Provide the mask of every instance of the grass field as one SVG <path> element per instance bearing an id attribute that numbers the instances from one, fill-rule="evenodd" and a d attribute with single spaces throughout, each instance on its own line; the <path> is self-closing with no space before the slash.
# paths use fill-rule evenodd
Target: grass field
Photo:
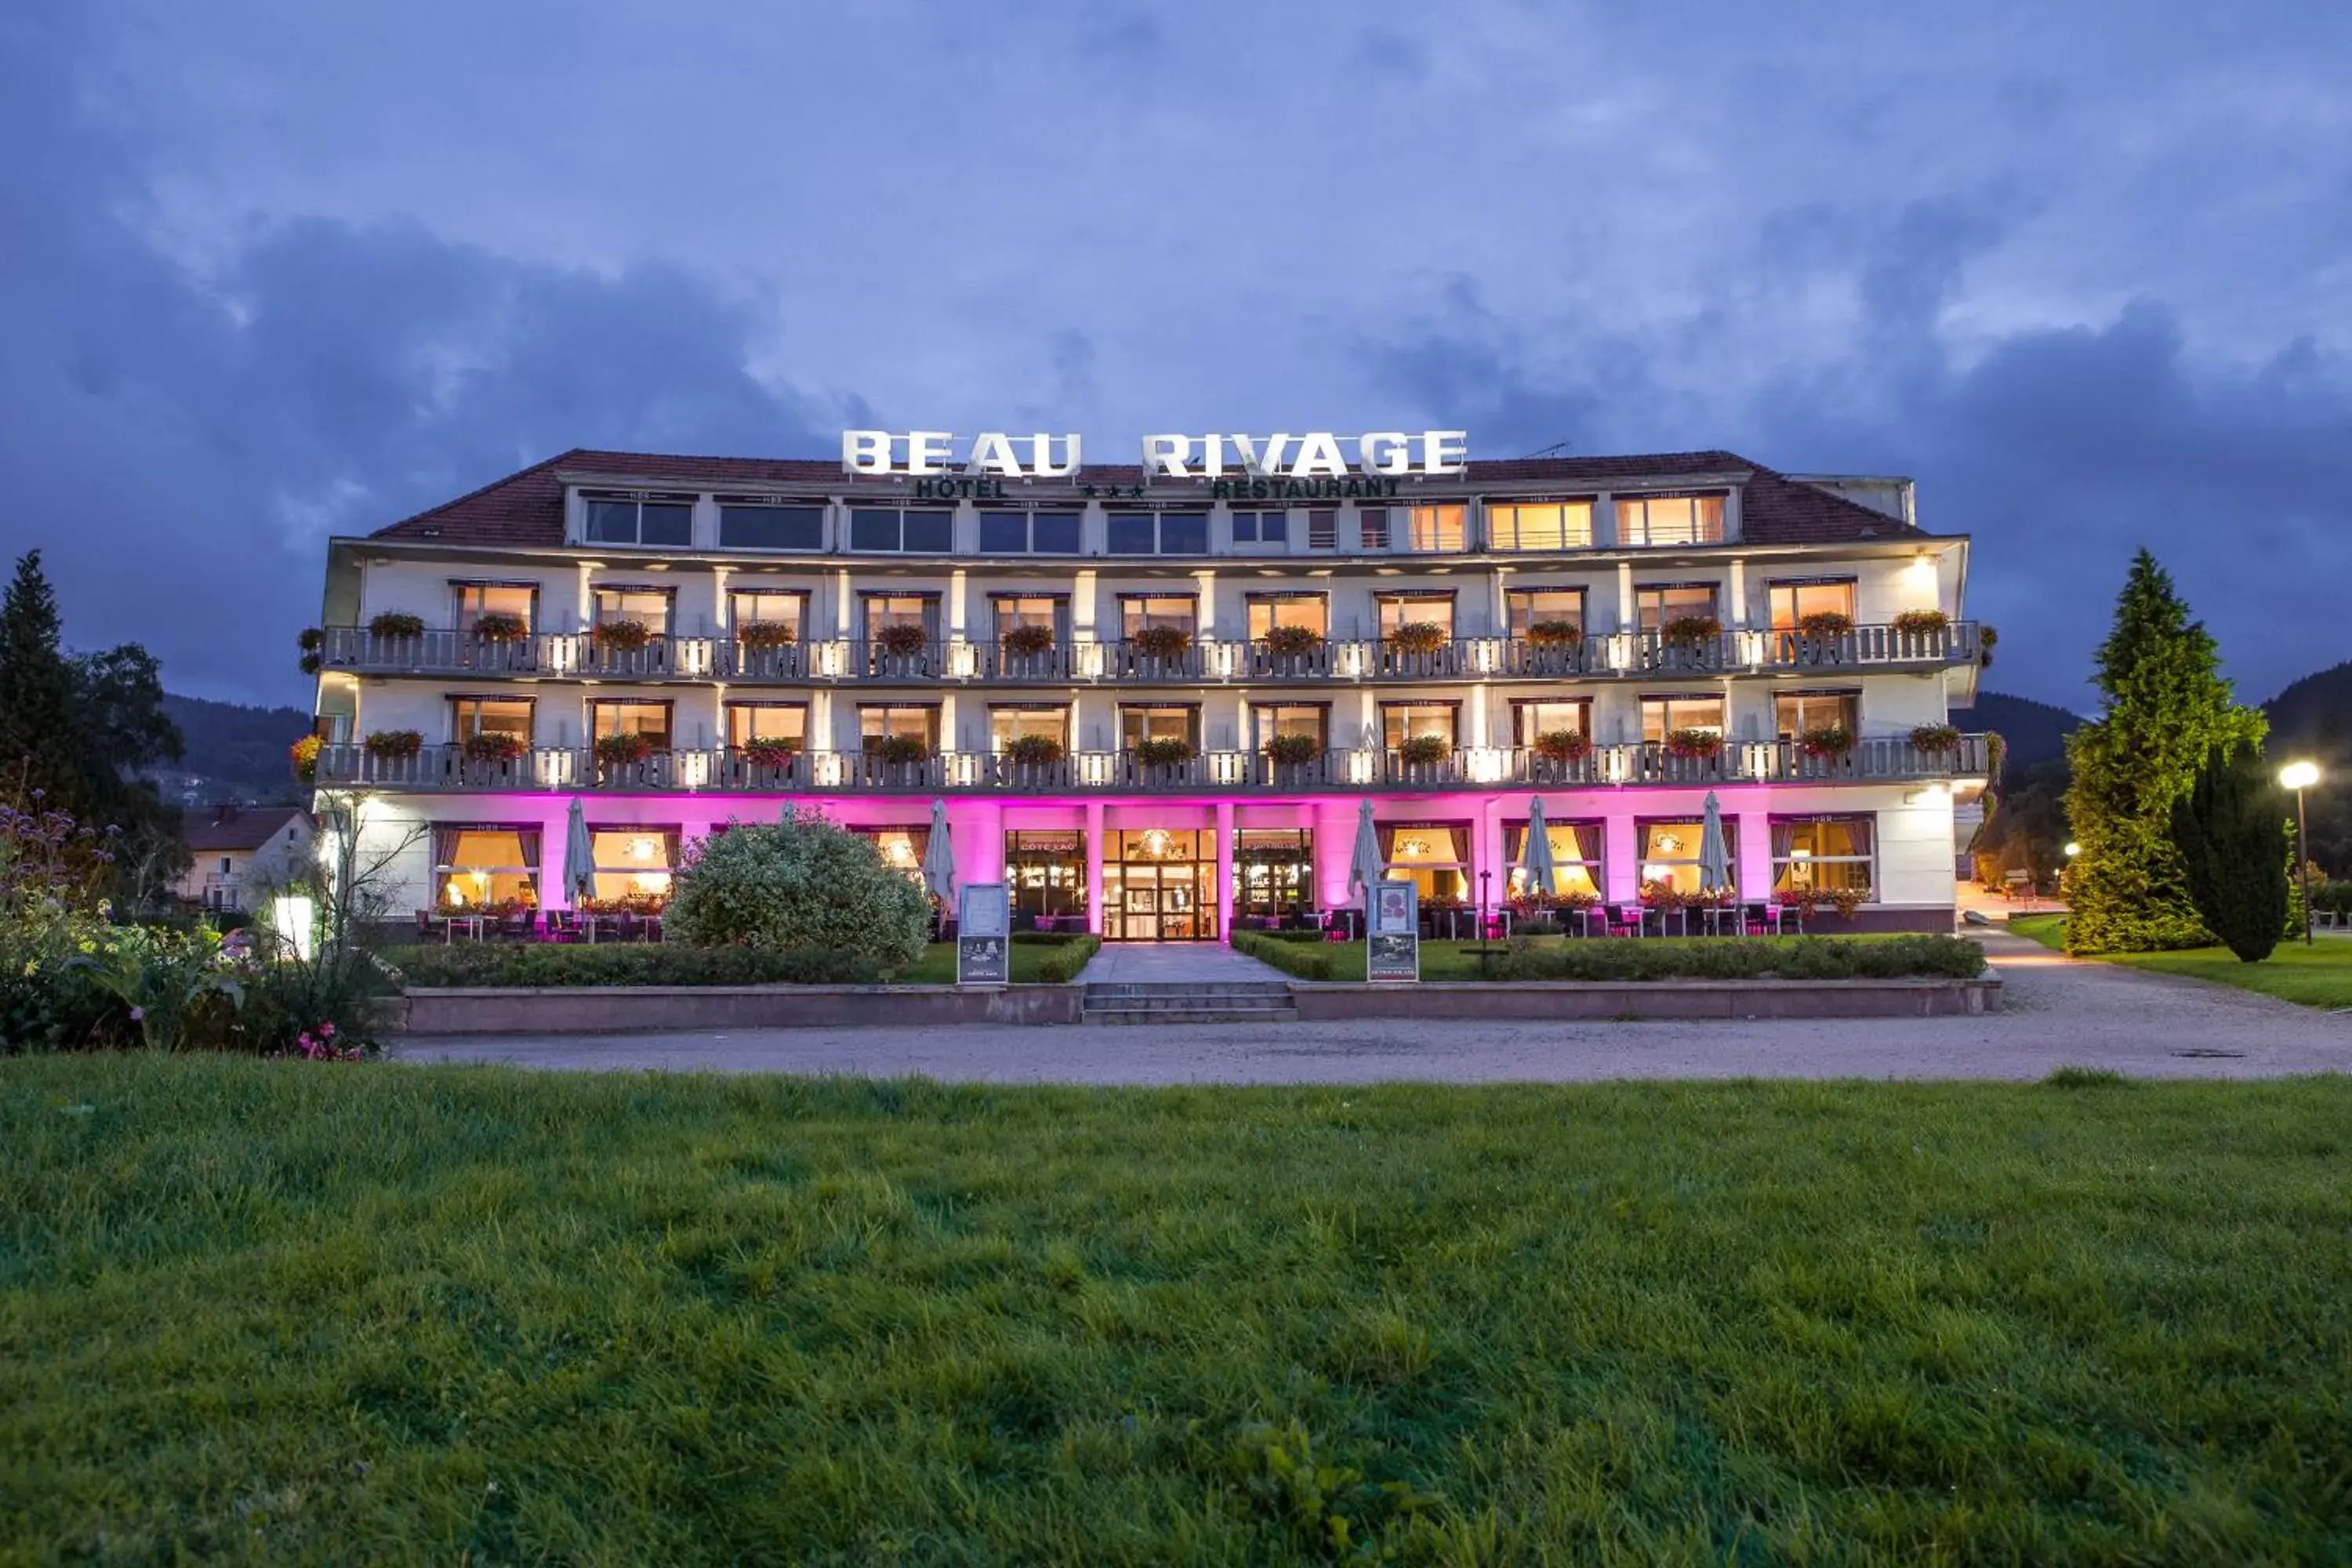
<path id="1" fill-rule="evenodd" d="M 2108 955 L 2103 961 L 2251 990 L 2306 1005 L 2328 1008 L 2352 1008 L 2352 940 L 2323 935 L 2307 946 L 2300 941 L 2283 942 L 2268 959 L 2256 963 L 2244 963 L 2224 947 L 2215 947 L 2159 953 Z M 2009 929 L 2053 949 L 2063 949 L 2066 917 L 2056 914 L 2013 917 Z"/>
<path id="2" fill-rule="evenodd" d="M 956 978 L 956 944 L 952 942 L 932 942 L 916 964 L 896 977 L 897 984 L 954 984 Z M 1051 955 L 1064 951 L 1058 944 L 1016 942 L 1009 945 L 1009 982 L 1016 984 L 1041 983 L 1039 966 Z"/>
<path id="3" fill-rule="evenodd" d="M 2042 1086 L 1841 1084 L 1097 1090 L 114 1058 L 0 1062 L 0 1558 L 21 1562 L 1329 1563 L 1370 1547 L 1401 1563 L 2221 1563 L 2341 1560 L 2352 1539 L 2352 1081 L 2133 1085 L 2086 1073 Z"/>

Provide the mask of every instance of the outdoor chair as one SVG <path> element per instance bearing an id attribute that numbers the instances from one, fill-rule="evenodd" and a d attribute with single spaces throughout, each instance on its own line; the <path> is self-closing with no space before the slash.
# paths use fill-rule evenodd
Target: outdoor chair
<path id="1" fill-rule="evenodd" d="M 615 918 L 614 926 L 616 941 L 625 942 L 640 940 L 639 922 L 633 911 L 623 910 Z"/>
<path id="2" fill-rule="evenodd" d="M 1608 930 L 1611 935 L 1638 938 L 1644 934 L 1646 910 L 1640 905 L 1622 905 L 1615 908 Z"/>
<path id="3" fill-rule="evenodd" d="M 534 939 L 537 921 L 536 911 L 527 910 L 499 918 L 495 928 L 496 935 L 502 941 L 527 942 Z"/>
<path id="4" fill-rule="evenodd" d="M 560 942 L 574 942 L 582 940 L 581 917 L 577 911 L 553 909 L 546 913 L 546 932 L 549 939 Z"/>

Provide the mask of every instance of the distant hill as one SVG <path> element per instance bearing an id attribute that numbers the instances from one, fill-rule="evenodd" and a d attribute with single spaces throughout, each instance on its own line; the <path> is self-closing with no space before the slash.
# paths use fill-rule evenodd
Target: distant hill
<path id="1" fill-rule="evenodd" d="M 156 770 L 158 773 L 184 781 L 191 776 L 202 782 L 193 791 L 202 799 L 233 798 L 271 801 L 295 798 L 287 749 L 311 728 L 311 716 L 294 707 L 264 708 L 167 694 L 164 699 L 165 711 L 180 728 L 186 749 L 181 763 Z"/>
<path id="2" fill-rule="evenodd" d="M 2339 769 L 2352 766 L 2352 662 L 2346 662 L 2295 680 L 2263 706 L 2271 721 L 2272 736 L 2268 750 L 2277 753 L 2286 751 L 2310 754 L 2325 765 L 2332 759 Z"/>
<path id="3" fill-rule="evenodd" d="M 2002 736 L 2007 745 L 2003 773 L 2012 780 L 2038 764 L 2063 757 L 2063 737 L 2069 731 L 2085 721 L 2083 716 L 2063 708 L 2021 697 L 1979 690 L 1975 707 L 1953 711 L 1952 721 L 1964 730 L 1995 731 Z"/>

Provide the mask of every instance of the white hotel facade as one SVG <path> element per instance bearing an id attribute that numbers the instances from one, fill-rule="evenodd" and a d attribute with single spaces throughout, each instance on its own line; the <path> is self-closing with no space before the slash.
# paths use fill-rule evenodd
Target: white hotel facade
<path id="1" fill-rule="evenodd" d="M 1631 905 L 1647 882 L 1693 889 L 1704 799 L 1717 797 L 1744 900 L 1805 887 L 1862 890 L 1861 928 L 1948 930 L 1954 901 L 1954 817 L 1986 784 L 1986 738 L 1949 733 L 1948 710 L 1972 701 L 1984 639 L 1967 614 L 1968 540 L 1919 529 L 1908 480 L 1785 475 L 1725 451 L 1469 463 L 1454 474 L 1301 481 L 1150 478 L 1135 466 L 1089 466 L 1063 477 L 952 482 L 846 472 L 841 463 L 573 450 L 330 551 L 320 643 L 318 787 L 361 796 L 363 831 L 404 850 L 404 895 L 418 908 L 513 900 L 567 906 L 566 816 L 583 800 L 598 898 L 658 891 L 688 843 L 793 803 L 823 810 L 910 868 L 922 859 L 935 801 L 942 801 L 961 880 L 1011 882 L 1016 914 L 1130 940 L 1216 940 L 1235 925 L 1344 907 L 1360 802 L 1370 799 L 1391 873 L 1420 883 L 1425 903 L 1501 901 L 1519 888 L 1529 801 L 1540 798 L 1565 892 Z"/>

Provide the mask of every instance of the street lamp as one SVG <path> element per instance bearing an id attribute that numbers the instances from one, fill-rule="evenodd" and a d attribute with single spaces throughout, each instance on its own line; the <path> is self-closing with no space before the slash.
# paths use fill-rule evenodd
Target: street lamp
<path id="1" fill-rule="evenodd" d="M 2063 847 L 2063 852 L 2067 858 L 2071 860 L 2076 858 L 2080 852 L 2080 846 L 2078 842 L 2069 841 Z"/>
<path id="2" fill-rule="evenodd" d="M 2294 792 L 2297 799 L 2297 860 L 2303 893 L 2306 945 L 2313 943 L 2313 925 L 2311 907 L 2305 791 L 2319 782 L 2320 771 L 2316 763 L 2309 761 L 2299 761 L 2287 763 L 2279 773 L 2279 784 Z"/>

